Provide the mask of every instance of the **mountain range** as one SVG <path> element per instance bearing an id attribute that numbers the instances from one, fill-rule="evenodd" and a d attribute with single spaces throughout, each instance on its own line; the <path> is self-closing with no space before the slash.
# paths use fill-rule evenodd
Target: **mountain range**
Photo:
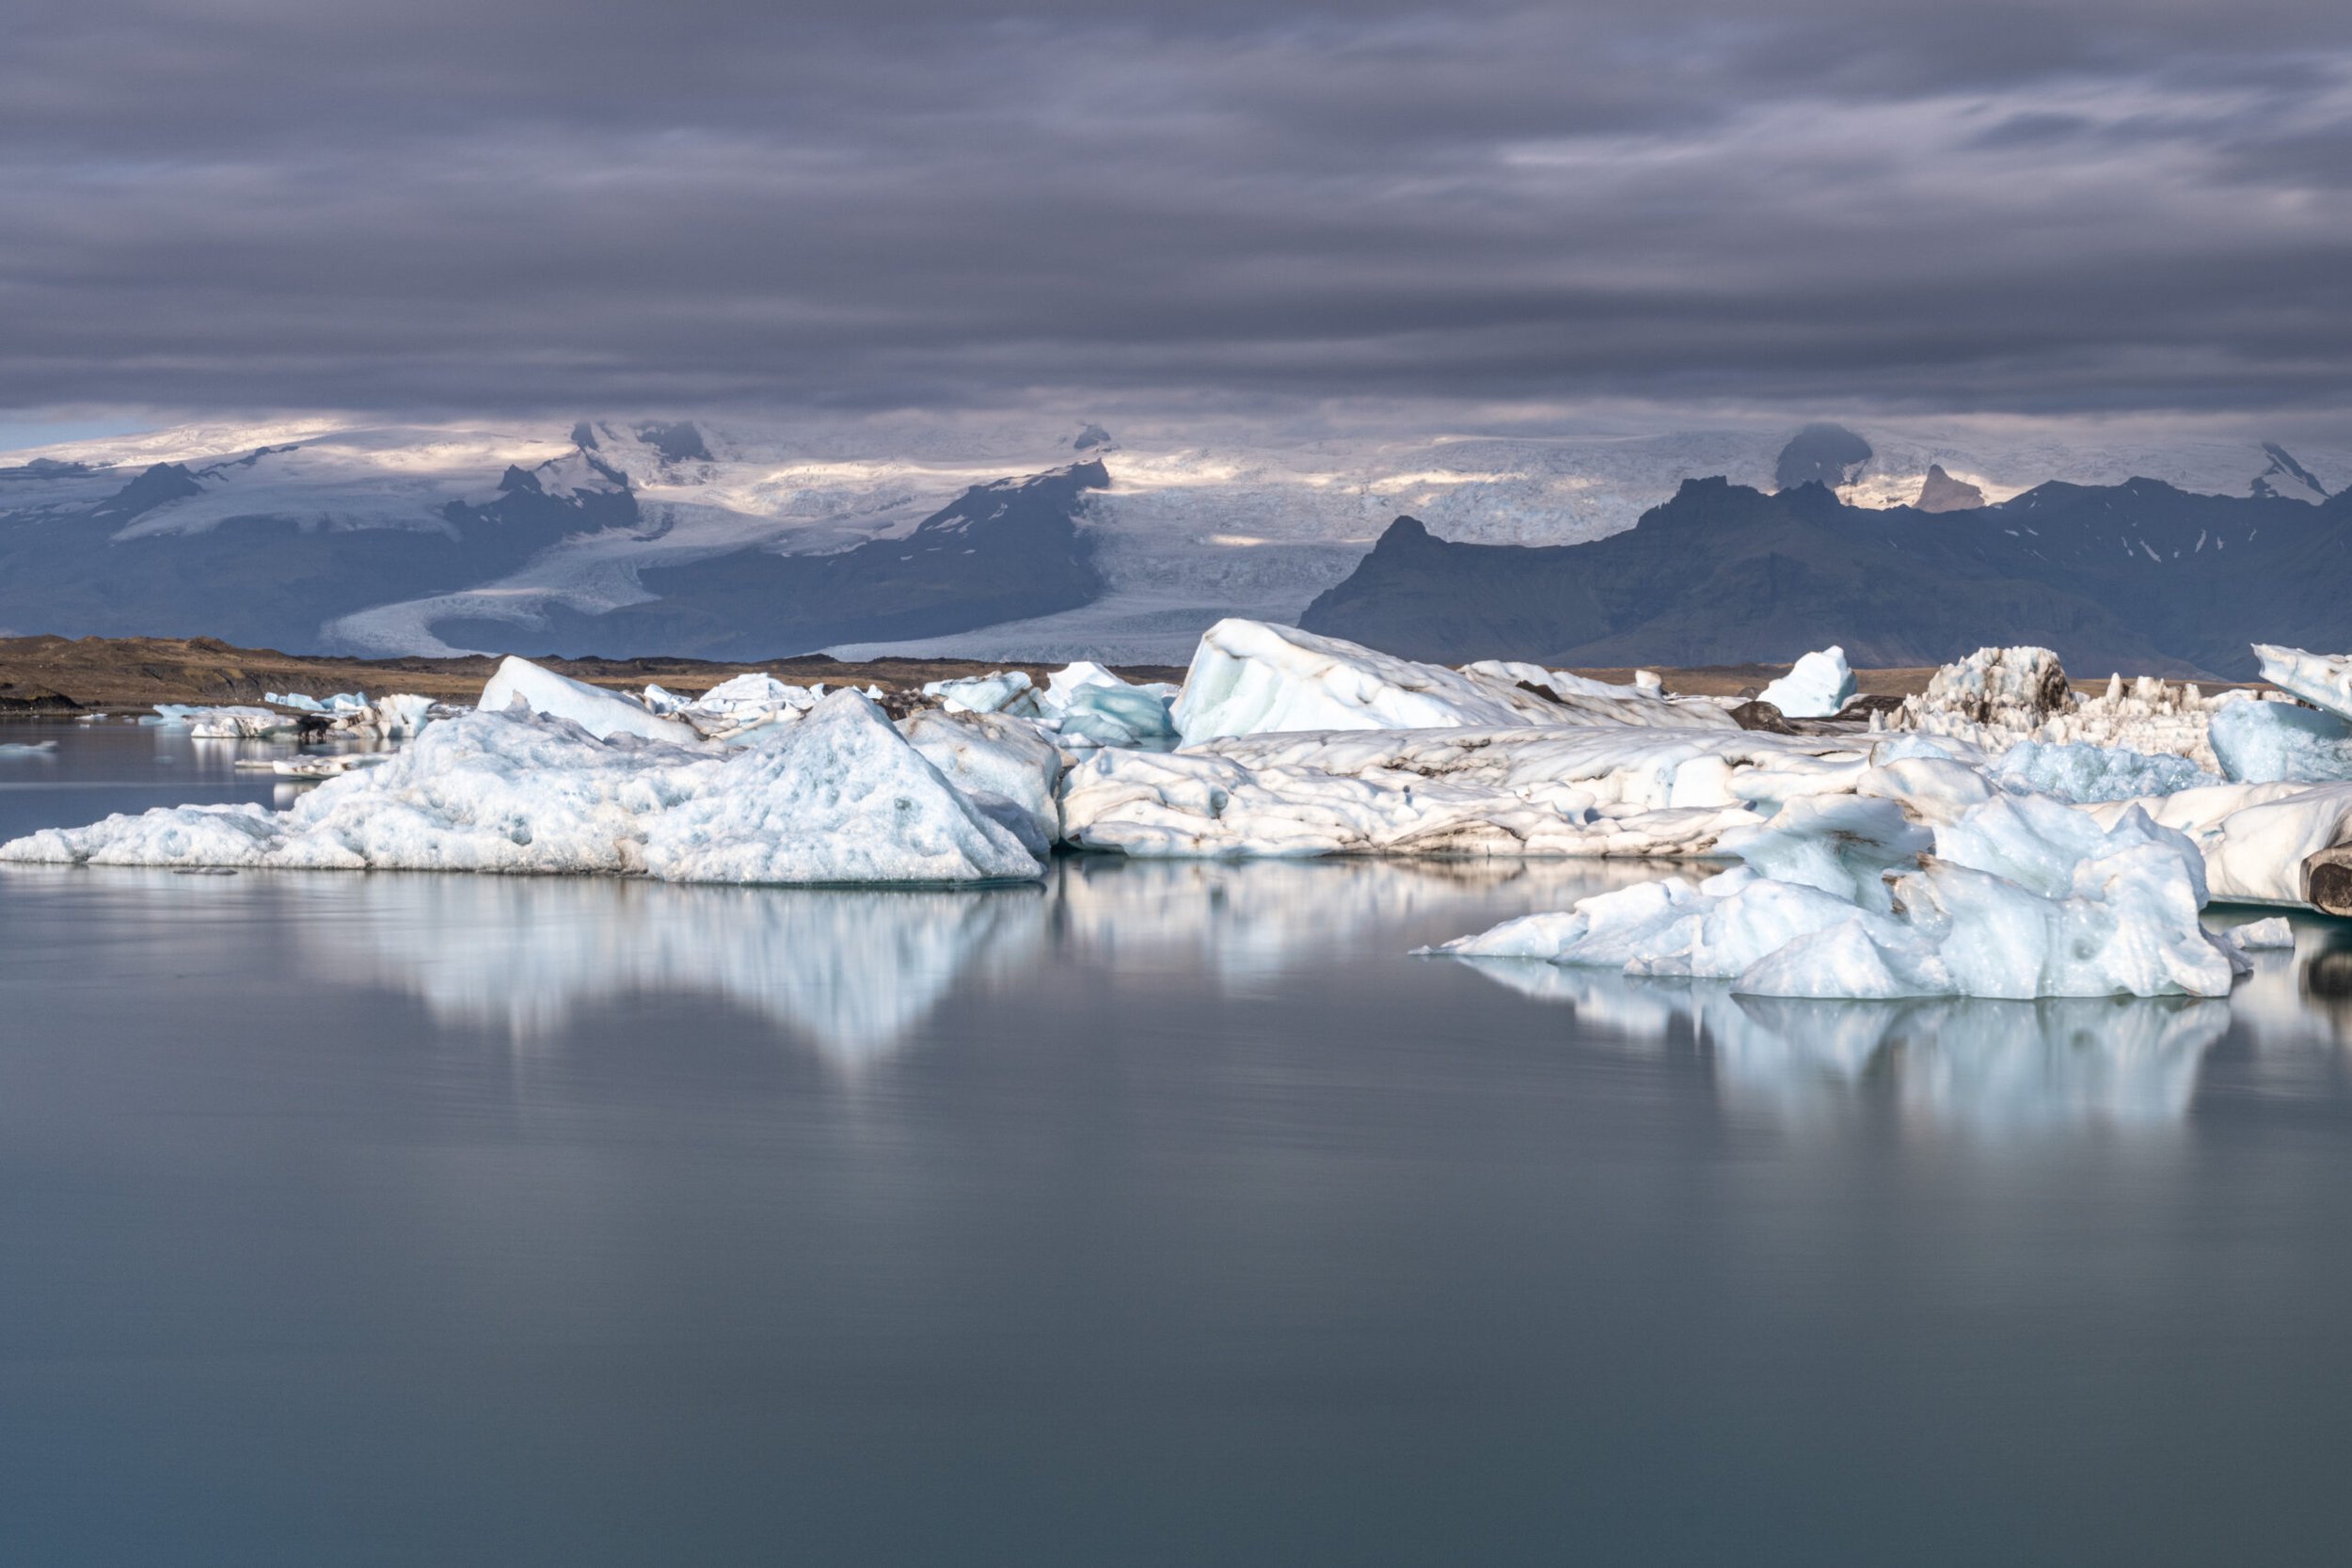
<path id="1" fill-rule="evenodd" d="M 1716 478 L 1691 481 L 1628 531 L 1599 541 L 1555 547 L 1478 546 L 1439 540 L 1414 517 L 1399 517 L 1347 579 L 1317 597 L 1298 622 L 1304 628 L 1442 663 L 1505 657 L 1560 666 L 1779 662 L 1835 641 L 1856 666 L 1919 666 L 1947 661 L 1986 644 L 2051 646 L 2072 671 L 2253 679 L 2252 641 L 2330 649 L 2352 643 L 2352 493 L 2313 504 L 2275 495 L 2201 496 L 2147 478 L 2104 487 L 2050 483 L 1995 506 L 1947 512 L 1850 506 L 1818 481 L 1774 495 Z"/>
<path id="2" fill-rule="evenodd" d="M 210 635 L 295 651 L 442 654 L 466 650 L 762 657 L 806 651 L 1180 662 L 1208 624 L 1231 613 L 1292 622 L 1329 590 L 1360 597 L 1394 555 L 1366 560 L 1389 520 L 1406 513 L 1453 546 L 1554 549 L 1621 536 L 1693 478 L 1793 494 L 1809 483 L 1868 516 L 1915 506 L 1964 520 L 2051 480 L 2110 492 L 2109 503 L 2138 510 L 2134 473 L 2205 499 L 2214 493 L 2318 511 L 2352 454 L 2245 441 L 1994 425 L 1751 426 L 1675 434 L 1552 433 L 1342 435 L 1224 423 L 1111 429 L 1100 421 L 905 418 L 766 426 L 677 419 L 587 420 L 543 428 L 365 425 L 331 420 L 184 427 L 0 454 L 0 632 Z M 1683 563 L 1711 571 L 1748 555 L 1727 541 L 1721 559 Z"/>

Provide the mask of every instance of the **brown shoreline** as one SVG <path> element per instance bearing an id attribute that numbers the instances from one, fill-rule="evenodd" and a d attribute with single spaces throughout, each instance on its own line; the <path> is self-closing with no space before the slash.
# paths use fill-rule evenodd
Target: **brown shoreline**
<path id="1" fill-rule="evenodd" d="M 292 691 L 318 697 L 354 689 L 379 695 L 401 690 L 452 702 L 471 702 L 499 662 L 494 657 L 362 658 L 289 655 L 276 650 L 240 648 L 211 639 L 0 637 L 0 717 L 54 717 L 87 711 L 142 710 L 156 703 L 217 704 L 260 702 L 265 691 Z M 854 663 L 814 655 L 743 664 L 680 658 L 545 658 L 536 661 L 587 683 L 633 690 L 654 682 L 683 694 L 695 694 L 739 673 L 762 670 L 795 684 L 873 685 L 899 691 L 938 680 L 1019 668 L 1040 681 L 1058 665 L 1050 662 L 887 658 Z M 1655 669 L 1672 691 L 1701 695 L 1751 696 L 1788 669 L 1780 664 Z M 1934 669 L 1919 667 L 1855 671 L 1861 694 L 1900 696 L 1923 691 Z M 1184 676 L 1180 666 L 1120 666 L 1129 679 L 1173 682 Z M 1581 674 L 1619 684 L 1632 680 L 1631 668 L 1578 670 Z M 2104 689 L 2103 680 L 2075 682 L 2085 691 Z"/>

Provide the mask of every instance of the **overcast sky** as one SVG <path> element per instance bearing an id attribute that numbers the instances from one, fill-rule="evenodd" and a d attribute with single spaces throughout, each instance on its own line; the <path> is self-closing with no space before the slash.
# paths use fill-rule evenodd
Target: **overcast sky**
<path id="1" fill-rule="evenodd" d="M 1336 398 L 1431 404 L 1627 399 L 1702 410 L 2299 413 L 2352 407 L 2352 5 L 2249 0 L 2076 0 L 2019 6 L 1875 0 L 1602 0 L 1595 4 L 1311 7 L 1056 0 L 1014 11 L 907 0 L 668 0 L 660 6 L 510 0 L 15 0 L 0 72 L 0 411 L 88 420 L 123 404 L 200 412 L 330 408 L 456 414 L 810 407 L 1287 408 Z"/>

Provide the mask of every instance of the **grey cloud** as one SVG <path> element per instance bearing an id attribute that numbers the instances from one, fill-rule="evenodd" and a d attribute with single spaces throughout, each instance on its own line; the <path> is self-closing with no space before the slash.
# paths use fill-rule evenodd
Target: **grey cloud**
<path id="1" fill-rule="evenodd" d="M 1971 8 L 1882 0 L 1436 7 L 1034 4 L 1013 14 L 906 0 L 605 6 L 435 0 L 402 8 L 255 0 L 77 8 L 32 0 L 0 68 L 0 408 L 115 403 L 568 412 L 583 406 L 950 406 L 1048 398 L 1237 406 L 1326 399 L 1644 398 L 1955 409 L 2305 409 L 2352 404 L 2352 205 L 2340 151 L 2352 141 L 2352 17 L 2269 0 L 2232 8 L 2132 0 Z"/>

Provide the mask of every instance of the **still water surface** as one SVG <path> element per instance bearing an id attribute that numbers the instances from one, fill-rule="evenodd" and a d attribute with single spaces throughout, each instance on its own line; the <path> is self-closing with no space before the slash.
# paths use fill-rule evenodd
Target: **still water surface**
<path id="1" fill-rule="evenodd" d="M 1038 890 L 952 893 L 690 889 L 604 881 L 12 869 L 0 874 L 0 1563 L 2320 1563 L 2352 1550 L 2341 1480 L 2352 1452 L 2352 1121 L 2334 926 L 2312 921 L 2227 1003 L 1795 1005 L 1536 966 L 1415 960 L 1406 950 L 1646 873 L 1565 865 L 1147 864 L 1079 858 Z M 64 736 L 54 757 L 0 760 L 0 830 L 76 821 L 153 800 L 272 798 L 182 736 L 9 727 L 0 740 Z"/>

